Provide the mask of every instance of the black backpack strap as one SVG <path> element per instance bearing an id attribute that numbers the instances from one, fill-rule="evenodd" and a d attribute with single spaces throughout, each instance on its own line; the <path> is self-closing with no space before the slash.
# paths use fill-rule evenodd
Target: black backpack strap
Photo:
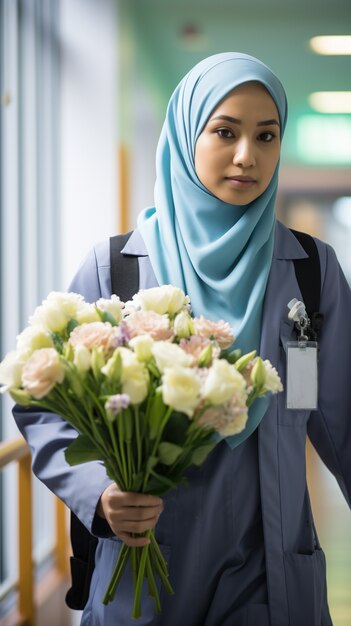
<path id="1" fill-rule="evenodd" d="M 115 236 L 110 238 L 110 252 L 111 274 L 111 279 L 112 293 L 118 295 L 122 301 L 128 301 L 138 291 L 139 275 L 138 256 L 126 255 L 121 254 L 121 250 L 123 249 L 132 233 L 132 232 Z"/>
<path id="2" fill-rule="evenodd" d="M 308 316 L 311 322 L 311 339 L 316 340 L 321 329 L 323 320 L 323 315 L 319 312 L 320 304 L 321 282 L 321 273 L 318 249 L 314 239 L 311 235 L 290 229 L 308 255 L 308 258 L 300 259 L 293 259 L 297 279 Z"/>
<path id="3" fill-rule="evenodd" d="M 83 610 L 88 599 L 91 579 L 95 565 L 95 555 L 98 539 L 87 530 L 73 512 L 71 512 L 71 522 L 70 535 L 73 555 L 70 559 L 71 575 L 71 587 L 67 592 L 65 600 L 70 609 Z M 111 293 L 119 296 L 122 301 L 128 301 L 139 289 L 139 277 L 138 256 L 122 255 L 121 251 L 132 233 L 130 233 L 115 236 L 110 238 L 111 289 Z"/>
<path id="4" fill-rule="evenodd" d="M 89 532 L 71 510 L 70 529 L 70 536 L 73 556 L 70 557 L 71 582 L 71 586 L 66 594 L 65 601 L 68 607 L 75 610 L 83 610 L 88 600 L 91 579 L 95 565 L 95 555 L 98 539 Z"/>

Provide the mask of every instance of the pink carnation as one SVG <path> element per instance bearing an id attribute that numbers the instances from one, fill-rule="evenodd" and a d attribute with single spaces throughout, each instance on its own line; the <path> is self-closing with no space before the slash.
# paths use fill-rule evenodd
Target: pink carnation
<path id="1" fill-rule="evenodd" d="M 156 341 L 168 340 L 173 338 L 174 334 L 173 330 L 169 325 L 169 320 L 166 314 L 158 314 L 158 313 L 151 311 L 137 311 L 125 318 L 131 337 L 147 334 L 153 338 Z"/>
<path id="2" fill-rule="evenodd" d="M 209 338 L 198 335 L 194 335 L 187 339 L 181 339 L 179 344 L 182 350 L 193 357 L 193 365 L 196 365 L 201 354 L 206 347 L 212 343 Z M 213 347 L 212 357 L 219 357 L 219 348 Z"/>
<path id="3" fill-rule="evenodd" d="M 195 334 L 204 337 L 215 340 L 222 350 L 223 349 L 227 348 L 234 342 L 234 338 L 230 324 L 221 320 L 217 322 L 206 319 L 203 315 L 198 318 L 194 318 L 194 322 Z"/>
<path id="4" fill-rule="evenodd" d="M 93 322 L 91 323 L 85 323 L 75 328 L 70 335 L 69 343 L 74 347 L 78 345 L 84 345 L 90 350 L 96 347 L 102 347 L 106 350 L 109 346 L 109 342 L 114 328 L 107 322 Z"/>
<path id="5" fill-rule="evenodd" d="M 213 428 L 223 437 L 230 436 L 241 432 L 245 428 L 248 417 L 248 410 L 246 404 L 246 394 L 239 394 L 234 395 L 231 400 L 220 406 L 209 407 L 200 417 L 197 423 L 202 426 L 206 427 Z"/>

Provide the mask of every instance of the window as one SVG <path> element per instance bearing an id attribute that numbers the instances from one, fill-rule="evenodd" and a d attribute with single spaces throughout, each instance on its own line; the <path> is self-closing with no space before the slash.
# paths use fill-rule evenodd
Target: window
<path id="1" fill-rule="evenodd" d="M 59 167 L 59 101 L 58 94 L 59 70 L 58 17 L 59 3 L 42 0 L 2 0 L 0 7 L 1 48 L 0 183 L 0 255 L 0 357 L 15 347 L 15 337 L 26 324 L 29 316 L 37 304 L 54 288 L 58 288 L 60 280 L 59 252 L 60 246 L 59 187 L 58 183 Z M 1 505 L 0 534 L 0 600 L 17 576 L 16 529 L 14 522 L 17 518 L 15 467 L 11 466 L 2 473 L 0 488 Z M 47 490 L 35 484 L 35 557 L 40 563 L 50 550 L 53 530 L 51 496 Z M 11 400 L 2 397 L 0 436 L 2 440 L 17 436 L 17 430 L 11 415 Z"/>

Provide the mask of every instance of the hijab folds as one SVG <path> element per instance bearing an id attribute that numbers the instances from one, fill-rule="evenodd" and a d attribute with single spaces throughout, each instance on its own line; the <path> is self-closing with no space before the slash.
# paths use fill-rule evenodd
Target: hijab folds
<path id="1" fill-rule="evenodd" d="M 156 154 L 155 206 L 144 210 L 138 217 L 138 228 L 145 242 L 153 269 L 159 284 L 172 284 L 181 288 L 190 298 L 194 316 L 202 315 L 214 320 L 223 319 L 231 324 L 236 339 L 235 346 L 245 352 L 259 348 L 263 302 L 273 254 L 275 226 L 275 201 L 278 178 L 278 165 L 266 190 L 255 200 L 245 206 L 231 205 L 217 198 L 203 186 L 196 174 L 194 163 L 196 141 L 212 112 L 228 93 L 241 84 L 251 81 L 258 81 L 268 90 L 278 109 L 282 136 L 286 124 L 287 106 L 285 92 L 280 82 L 268 67 L 254 57 L 239 53 L 222 53 L 208 57 L 191 69 L 178 85 L 170 99 Z M 249 436 L 260 422 L 268 406 L 268 398 L 260 398 L 250 409 L 248 422 L 243 432 L 227 438 L 228 444 L 233 448 Z"/>

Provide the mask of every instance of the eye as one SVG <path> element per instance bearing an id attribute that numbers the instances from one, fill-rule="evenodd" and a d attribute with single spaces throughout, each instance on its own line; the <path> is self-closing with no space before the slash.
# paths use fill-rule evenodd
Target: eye
<path id="1" fill-rule="evenodd" d="M 223 139 L 230 139 L 234 137 L 233 131 L 228 128 L 227 128 L 223 127 L 225 128 L 220 128 L 215 131 L 218 136 Z"/>
<path id="2" fill-rule="evenodd" d="M 268 143 L 274 140 L 276 136 L 275 134 L 270 131 L 265 131 L 261 133 L 260 134 L 258 138 L 261 141 Z"/>

